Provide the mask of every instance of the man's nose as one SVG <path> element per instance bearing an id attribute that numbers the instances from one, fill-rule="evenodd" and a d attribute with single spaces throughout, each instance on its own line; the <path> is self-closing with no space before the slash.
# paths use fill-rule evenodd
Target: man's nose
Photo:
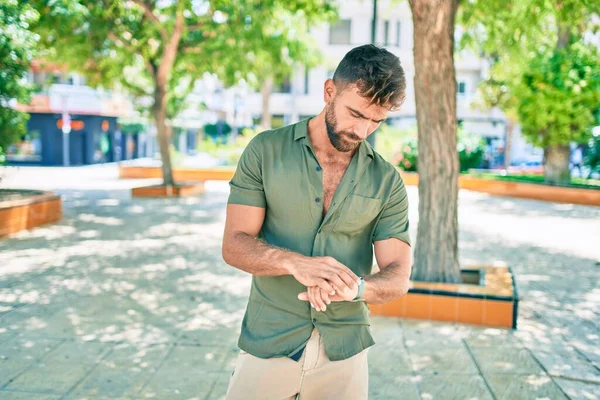
<path id="1" fill-rule="evenodd" d="M 366 138 L 371 132 L 374 128 L 372 123 L 370 121 L 364 120 L 356 124 L 354 128 L 354 132 L 361 140 L 365 140 Z"/>

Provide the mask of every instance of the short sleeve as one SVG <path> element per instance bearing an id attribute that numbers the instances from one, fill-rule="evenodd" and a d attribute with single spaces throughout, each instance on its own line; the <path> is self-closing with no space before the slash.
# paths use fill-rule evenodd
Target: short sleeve
<path id="1" fill-rule="evenodd" d="M 230 192 L 228 204 L 235 204 L 252 206 L 266 208 L 266 201 L 263 184 L 262 175 L 262 153 L 259 138 L 257 135 L 250 142 L 243 152 L 238 163 L 236 171 L 233 177 L 229 183 L 230 187 Z"/>
<path id="2" fill-rule="evenodd" d="M 391 193 L 380 218 L 375 227 L 372 240 L 374 242 L 392 238 L 396 238 L 405 242 L 411 246 L 409 231 L 408 206 L 408 199 L 405 187 L 399 176 L 395 180 Z"/>

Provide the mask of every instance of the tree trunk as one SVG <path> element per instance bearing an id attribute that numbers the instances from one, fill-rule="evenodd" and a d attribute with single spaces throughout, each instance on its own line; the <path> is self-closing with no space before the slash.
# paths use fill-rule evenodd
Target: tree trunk
<path id="1" fill-rule="evenodd" d="M 271 129 L 271 122 L 270 101 L 270 97 L 272 92 L 273 82 L 273 77 L 268 77 L 264 82 L 261 89 L 262 95 L 262 113 L 261 126 L 263 130 L 267 130 Z"/>
<path id="2" fill-rule="evenodd" d="M 514 131 L 515 125 L 515 121 L 510 118 L 507 118 L 507 124 L 506 128 L 507 130 L 505 147 L 504 152 L 504 168 L 507 169 L 510 167 L 511 156 L 512 150 Z"/>
<path id="3" fill-rule="evenodd" d="M 414 27 L 414 52 L 416 109 L 418 125 L 419 220 L 412 279 L 416 280 L 439 282 L 460 282 L 460 268 L 458 258 L 458 231 L 457 208 L 459 164 L 457 149 L 456 86 L 455 70 L 453 61 L 455 17 L 458 4 L 456 0 L 450 1 L 410 0 Z"/>
<path id="4" fill-rule="evenodd" d="M 569 145 L 552 145 L 545 148 L 545 163 L 544 167 L 545 183 L 550 184 L 557 184 L 566 185 L 570 183 L 570 173 L 569 169 L 570 157 L 570 149 Z"/>
<path id="5" fill-rule="evenodd" d="M 163 185 L 168 186 L 173 186 L 175 183 L 173 177 L 170 150 L 170 131 L 166 124 L 166 107 L 167 103 L 166 88 L 156 86 L 154 98 L 153 114 L 157 130 L 157 135 L 162 163 Z"/>

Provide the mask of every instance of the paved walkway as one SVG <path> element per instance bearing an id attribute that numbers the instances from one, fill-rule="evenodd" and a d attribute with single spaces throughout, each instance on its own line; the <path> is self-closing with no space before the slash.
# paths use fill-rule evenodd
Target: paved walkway
<path id="1" fill-rule="evenodd" d="M 51 188 L 64 196 L 64 219 L 61 223 L 0 240 L 0 399 L 222 399 L 237 352 L 235 343 L 249 289 L 249 276 L 224 264 L 219 255 L 228 185 L 210 182 L 206 195 L 184 199 L 130 199 L 128 188 L 140 182 L 117 180 L 115 166 L 77 168 L 25 168 L 9 170 L 0 187 Z M 464 191 L 460 193 L 460 252 L 464 264 L 504 261 L 516 270 L 521 300 L 517 332 L 411 320 L 374 318 L 372 328 L 378 344 L 370 351 L 371 399 L 600 399 L 600 222 L 600 208 L 555 204 L 496 197 Z M 417 221 L 417 189 L 409 188 L 413 227 Z"/>

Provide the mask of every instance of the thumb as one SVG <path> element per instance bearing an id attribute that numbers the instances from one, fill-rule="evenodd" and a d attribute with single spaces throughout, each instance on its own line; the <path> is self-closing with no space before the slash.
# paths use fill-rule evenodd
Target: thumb
<path id="1" fill-rule="evenodd" d="M 307 292 L 303 292 L 298 295 L 298 299 L 304 301 L 308 301 L 308 294 Z"/>

